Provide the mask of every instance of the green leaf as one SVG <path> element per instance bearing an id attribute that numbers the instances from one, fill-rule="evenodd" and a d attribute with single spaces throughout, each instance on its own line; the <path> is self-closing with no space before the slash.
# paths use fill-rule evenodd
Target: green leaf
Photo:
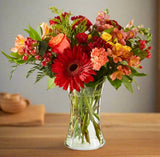
<path id="1" fill-rule="evenodd" d="M 132 83 L 131 79 L 129 77 L 125 76 L 123 76 L 122 81 L 127 90 L 131 92 L 132 94 L 133 92 L 133 88 L 131 83 Z"/>
<path id="2" fill-rule="evenodd" d="M 135 76 L 140 77 L 148 75 L 144 73 L 140 73 L 134 69 L 135 68 L 130 67 L 132 75 Z"/>
<path id="3" fill-rule="evenodd" d="M 5 57 L 11 61 L 15 61 L 13 60 L 17 58 L 13 57 L 12 57 L 6 54 L 5 52 L 1 51 L 1 52 Z"/>
<path id="4" fill-rule="evenodd" d="M 107 29 L 102 32 L 110 33 L 109 34 L 113 31 L 114 27 Z"/>
<path id="5" fill-rule="evenodd" d="M 26 78 L 28 78 L 35 70 L 40 69 L 36 66 L 32 67 L 27 73 Z"/>
<path id="6" fill-rule="evenodd" d="M 41 37 L 42 35 L 42 29 L 40 25 L 38 25 L 37 30 L 38 35 Z"/>
<path id="7" fill-rule="evenodd" d="M 148 53 L 144 50 L 142 50 L 138 48 L 132 50 L 133 54 L 140 57 L 141 59 L 142 60 L 146 58 L 147 54 Z"/>
<path id="8" fill-rule="evenodd" d="M 39 82 L 45 75 L 45 73 L 40 71 L 41 72 L 38 72 L 35 83 Z"/>
<path id="9" fill-rule="evenodd" d="M 51 78 L 49 77 L 48 81 L 47 90 L 48 90 L 52 88 L 56 87 L 56 84 L 54 83 L 55 77 Z"/>
<path id="10" fill-rule="evenodd" d="M 10 79 L 11 80 L 14 72 L 15 72 L 19 65 L 15 64 L 17 65 L 13 65 L 12 68 L 13 68 L 11 72 Z"/>
<path id="11" fill-rule="evenodd" d="M 11 54 L 10 52 L 10 56 L 17 58 L 19 58 L 23 57 L 16 52 L 12 52 Z"/>
<path id="12" fill-rule="evenodd" d="M 23 30 L 27 32 L 28 32 L 29 36 L 33 39 L 39 41 L 41 41 L 41 37 L 39 35 L 36 30 L 34 30 L 29 24 L 29 30 L 25 29 Z"/>
<path id="13" fill-rule="evenodd" d="M 43 40 L 44 41 L 38 41 L 38 50 L 37 48 L 38 52 L 37 53 L 41 56 L 43 56 L 44 55 L 46 50 L 47 50 L 48 46 L 48 45 L 47 41 Z"/>
<path id="14" fill-rule="evenodd" d="M 121 80 L 115 79 L 113 82 L 110 77 L 111 76 L 107 76 L 108 79 L 111 84 L 116 90 L 121 86 L 122 82 Z"/>
<path id="15" fill-rule="evenodd" d="M 49 9 L 53 10 L 52 11 L 52 13 L 59 14 L 61 12 L 55 7 L 50 7 Z"/>
<path id="16" fill-rule="evenodd" d="M 109 11 L 110 10 L 106 9 L 103 11 L 108 15 L 109 15 Z"/>

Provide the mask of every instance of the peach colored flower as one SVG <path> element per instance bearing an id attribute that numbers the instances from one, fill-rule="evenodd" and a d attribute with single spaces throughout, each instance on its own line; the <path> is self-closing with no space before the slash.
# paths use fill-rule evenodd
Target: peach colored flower
<path id="1" fill-rule="evenodd" d="M 133 26 L 134 20 L 131 20 L 126 26 L 125 28 L 129 28 L 129 29 Z"/>
<path id="2" fill-rule="evenodd" d="M 135 68 L 139 66 L 141 62 L 140 61 L 140 57 L 133 55 L 132 55 L 129 60 L 129 64 L 128 62 L 129 66 L 134 67 L 135 67 Z"/>
<path id="3" fill-rule="evenodd" d="M 123 72 L 121 71 L 114 71 L 116 72 L 112 73 L 110 77 L 112 80 L 113 81 L 116 79 L 122 80 L 122 78 Z"/>
<path id="4" fill-rule="evenodd" d="M 102 32 L 104 30 L 109 29 L 113 27 L 112 25 L 106 23 L 106 21 L 110 20 L 109 19 L 109 15 L 107 15 L 104 11 L 100 11 L 99 13 L 98 11 L 98 16 L 96 17 L 96 21 L 95 26 L 97 27 L 97 31 Z"/>
<path id="5" fill-rule="evenodd" d="M 126 40 L 133 38 L 135 38 L 135 37 L 137 34 L 139 30 L 138 28 L 134 28 L 129 31 L 125 33 L 127 34 Z"/>
<path id="6" fill-rule="evenodd" d="M 117 67 L 117 71 L 116 71 L 113 73 L 112 73 L 110 77 L 112 80 L 113 81 L 116 79 L 122 80 L 122 76 L 125 75 L 130 75 L 131 73 L 131 72 L 130 68 L 124 65 L 120 65 Z"/>
<path id="7" fill-rule="evenodd" d="M 23 49 L 25 46 L 24 41 L 25 43 L 25 39 L 22 35 L 18 35 L 16 38 L 15 43 L 15 47 L 10 49 L 12 50 L 10 51 L 14 52 L 18 52 L 19 55 L 23 55 L 24 53 Z"/>
<path id="8" fill-rule="evenodd" d="M 114 28 L 111 34 L 112 36 L 113 41 L 119 42 L 120 44 L 125 45 L 126 45 L 126 40 L 125 42 L 127 35 L 122 29 L 120 31 L 118 28 Z"/>
<path id="9" fill-rule="evenodd" d="M 109 61 L 107 57 L 107 53 L 104 48 L 95 48 L 93 49 L 92 50 L 91 55 L 91 59 L 93 67 L 93 69 L 98 71 L 102 66 L 106 64 L 106 62 L 108 62 Z"/>
<path id="10" fill-rule="evenodd" d="M 43 33 L 41 38 L 42 40 L 49 34 L 51 30 L 49 26 L 48 27 L 47 23 L 44 23 L 44 22 L 40 25 L 42 29 L 42 33 Z"/>
<path id="11" fill-rule="evenodd" d="M 51 48 L 52 52 L 54 52 L 58 54 L 62 54 L 66 48 L 70 48 L 71 47 L 70 44 L 69 39 L 66 37 L 67 36 L 61 33 L 56 36 L 51 38 L 48 44 Z"/>

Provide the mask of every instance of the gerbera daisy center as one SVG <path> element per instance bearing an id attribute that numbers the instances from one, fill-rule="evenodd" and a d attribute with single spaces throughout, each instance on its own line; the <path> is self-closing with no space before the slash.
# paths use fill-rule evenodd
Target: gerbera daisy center
<path id="1" fill-rule="evenodd" d="M 72 64 L 69 68 L 69 69 L 71 72 L 75 71 L 78 67 L 78 65 L 76 64 Z"/>

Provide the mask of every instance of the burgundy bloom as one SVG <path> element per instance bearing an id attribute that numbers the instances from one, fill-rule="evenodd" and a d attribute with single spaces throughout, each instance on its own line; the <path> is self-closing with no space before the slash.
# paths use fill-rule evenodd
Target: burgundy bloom
<path id="1" fill-rule="evenodd" d="M 88 35 L 86 33 L 82 32 L 83 33 L 79 33 L 76 35 L 77 41 L 78 39 L 79 44 L 82 43 L 87 43 L 88 39 Z"/>
<path id="2" fill-rule="evenodd" d="M 75 16 L 71 17 L 72 22 L 74 20 L 80 19 L 73 25 L 73 29 L 80 23 L 85 20 L 87 21 L 86 25 L 87 27 L 87 31 L 89 29 L 92 24 L 90 20 L 85 17 L 81 15 L 77 16 Z"/>
<path id="3" fill-rule="evenodd" d="M 91 42 L 90 41 L 89 46 L 91 49 L 98 48 L 105 48 L 107 51 L 107 48 L 111 48 L 111 45 L 109 43 L 105 43 L 107 42 L 100 37 L 96 36 L 93 37 L 93 42 Z"/>
<path id="4" fill-rule="evenodd" d="M 59 23 L 55 20 L 58 19 L 60 22 L 61 24 L 62 20 L 61 20 L 60 16 L 56 16 L 56 17 L 53 18 L 55 19 L 49 20 L 49 24 L 51 25 Z M 67 16 L 65 15 L 70 15 L 72 13 L 65 12 L 63 14 L 62 12 L 62 17 L 65 18 Z"/>
<path id="5" fill-rule="evenodd" d="M 106 23 L 117 27 L 119 30 L 122 28 L 118 23 L 117 21 L 113 20 L 109 20 L 107 21 L 106 22 Z"/>

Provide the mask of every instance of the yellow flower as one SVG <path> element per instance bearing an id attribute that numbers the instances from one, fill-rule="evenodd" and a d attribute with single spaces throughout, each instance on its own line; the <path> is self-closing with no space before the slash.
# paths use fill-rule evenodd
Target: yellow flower
<path id="1" fill-rule="evenodd" d="M 131 47 L 127 46 L 123 46 L 124 50 L 129 51 L 133 50 L 132 49 Z"/>
<path id="2" fill-rule="evenodd" d="M 91 39 L 92 37 L 92 35 L 90 33 L 88 36 L 88 39 Z"/>
<path id="3" fill-rule="evenodd" d="M 112 46 L 116 45 L 112 42 L 110 41 L 106 42 Z"/>
<path id="4" fill-rule="evenodd" d="M 119 43 L 117 43 L 113 45 L 116 47 L 116 50 L 121 50 L 123 47 L 124 46 Z"/>
<path id="5" fill-rule="evenodd" d="M 109 33 L 105 32 L 104 31 L 101 37 L 103 40 L 108 41 L 112 39 L 112 37 Z"/>

